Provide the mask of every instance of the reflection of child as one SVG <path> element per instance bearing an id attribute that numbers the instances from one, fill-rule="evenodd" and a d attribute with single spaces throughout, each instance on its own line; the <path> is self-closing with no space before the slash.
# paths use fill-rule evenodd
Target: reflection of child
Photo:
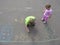
<path id="1" fill-rule="evenodd" d="M 51 5 L 49 4 L 48 4 L 44 7 L 46 8 L 43 15 L 42 20 L 44 23 L 47 23 L 48 18 L 51 17 L 52 13 Z"/>
<path id="2" fill-rule="evenodd" d="M 35 25 L 35 17 L 33 16 L 29 16 L 25 18 L 25 23 L 27 32 L 29 32 L 29 28 L 28 30 L 29 27 L 34 27 Z"/>

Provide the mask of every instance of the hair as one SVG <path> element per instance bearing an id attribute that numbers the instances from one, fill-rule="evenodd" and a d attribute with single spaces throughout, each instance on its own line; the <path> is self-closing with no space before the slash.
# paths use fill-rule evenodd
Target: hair
<path id="1" fill-rule="evenodd" d="M 46 10 L 47 9 L 51 8 L 51 6 L 52 5 L 48 4 L 46 5 L 45 6 Z"/>

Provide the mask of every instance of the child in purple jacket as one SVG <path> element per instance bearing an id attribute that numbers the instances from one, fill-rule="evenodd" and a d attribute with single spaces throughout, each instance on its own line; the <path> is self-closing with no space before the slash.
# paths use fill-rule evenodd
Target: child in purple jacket
<path id="1" fill-rule="evenodd" d="M 52 5 L 48 4 L 45 6 L 46 10 L 45 8 L 43 16 L 41 20 L 44 22 L 42 23 L 47 23 L 47 22 L 49 18 L 50 16 L 51 18 L 52 12 L 51 6 Z"/>

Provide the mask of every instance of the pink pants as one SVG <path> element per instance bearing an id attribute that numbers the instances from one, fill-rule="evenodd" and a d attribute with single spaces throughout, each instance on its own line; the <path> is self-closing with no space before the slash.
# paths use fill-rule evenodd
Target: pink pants
<path id="1" fill-rule="evenodd" d="M 44 15 L 43 16 L 42 18 L 46 21 L 47 21 L 49 17 Z"/>

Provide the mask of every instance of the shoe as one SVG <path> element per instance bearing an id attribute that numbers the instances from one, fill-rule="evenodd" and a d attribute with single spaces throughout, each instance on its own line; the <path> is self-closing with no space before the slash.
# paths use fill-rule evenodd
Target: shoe
<path id="1" fill-rule="evenodd" d="M 42 17 L 41 21 L 45 21 Z"/>
<path id="2" fill-rule="evenodd" d="M 42 22 L 45 24 L 47 24 L 47 21 Z"/>

